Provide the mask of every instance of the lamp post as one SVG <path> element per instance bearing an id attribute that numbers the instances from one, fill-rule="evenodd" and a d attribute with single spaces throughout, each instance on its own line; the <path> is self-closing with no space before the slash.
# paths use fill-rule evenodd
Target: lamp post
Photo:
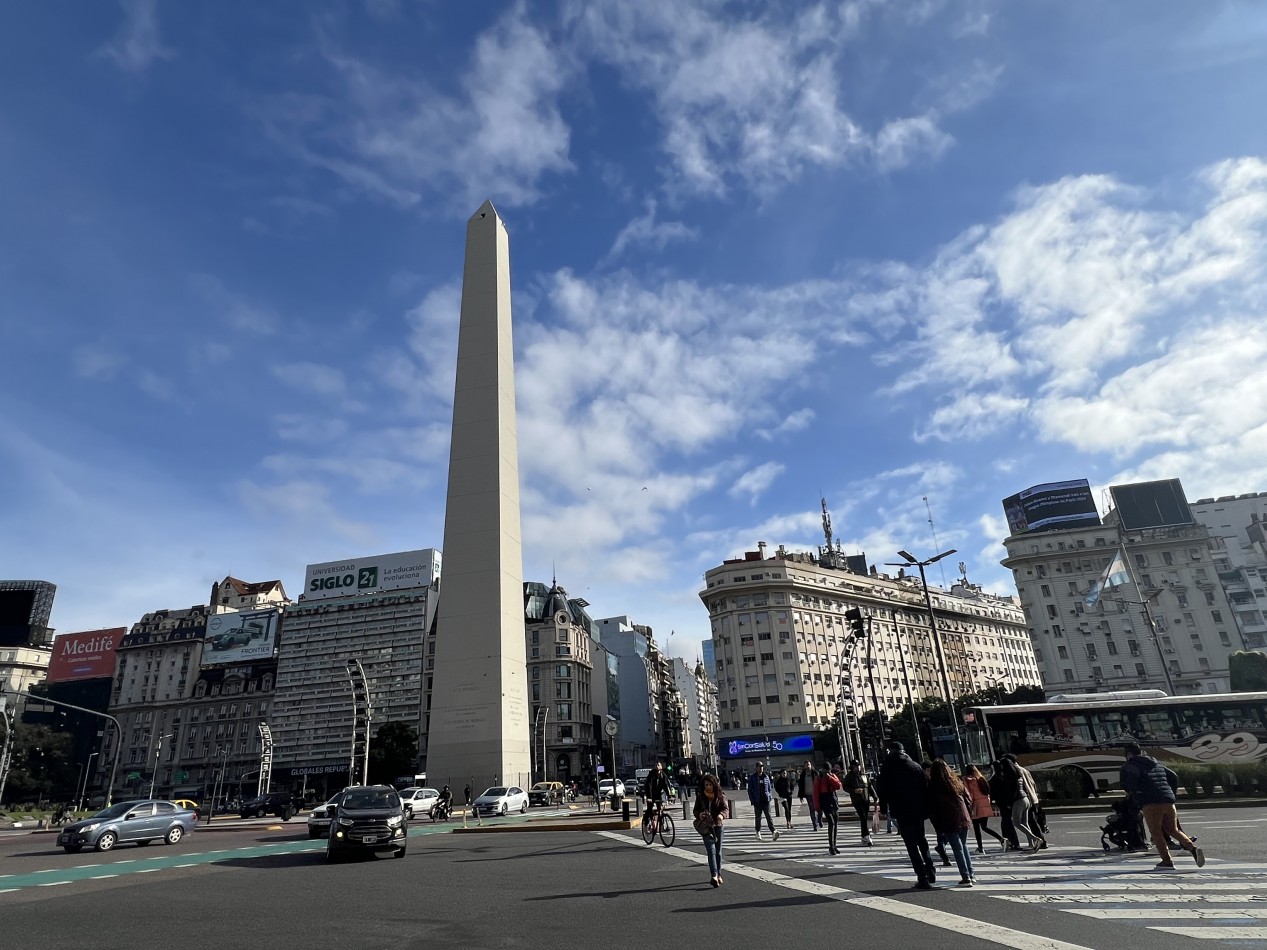
<path id="1" fill-rule="evenodd" d="M 1142 608 L 1142 613 L 1149 631 L 1149 638 L 1153 643 L 1158 655 L 1162 670 L 1167 686 L 1167 692 L 1172 696 L 1176 695 L 1174 681 L 1164 653 L 1163 649 L 1147 599 L 1135 600 L 1127 600 L 1122 598 L 1102 596 L 1098 599 L 1102 602 L 1119 603 Z"/>
<path id="2" fill-rule="evenodd" d="M 100 754 L 97 752 L 92 752 L 89 757 L 83 773 L 82 783 L 78 798 L 78 805 L 81 810 L 85 807 L 84 801 L 86 797 L 87 786 L 91 775 L 92 761 Z"/>
<path id="3" fill-rule="evenodd" d="M 64 708 L 91 715 L 108 721 L 114 724 L 116 731 L 116 744 L 111 769 L 110 780 L 106 792 L 105 806 L 109 807 L 112 803 L 113 786 L 121 752 L 123 733 L 118 719 L 113 716 L 94 710 L 41 696 L 32 695 L 28 691 L 21 694 L 38 703 Z M 3 792 L 3 782 L 0 782 L 0 796 Z"/>
<path id="4" fill-rule="evenodd" d="M 965 762 L 964 749 L 955 711 L 944 652 L 936 625 L 935 616 L 925 572 L 926 567 L 946 557 L 956 553 L 956 549 L 950 549 L 927 559 L 920 560 L 905 550 L 899 550 L 898 555 L 905 559 L 905 564 L 890 563 L 886 566 L 909 567 L 913 566 L 918 568 L 929 618 L 930 637 L 938 663 L 942 683 L 944 699 L 947 707 L 954 736 L 959 767 Z"/>
<path id="5" fill-rule="evenodd" d="M 150 788 L 148 797 L 152 799 L 154 796 L 157 773 L 162 746 L 164 739 L 173 737 L 175 734 L 166 734 L 159 737 L 155 755 L 155 759 Z"/>

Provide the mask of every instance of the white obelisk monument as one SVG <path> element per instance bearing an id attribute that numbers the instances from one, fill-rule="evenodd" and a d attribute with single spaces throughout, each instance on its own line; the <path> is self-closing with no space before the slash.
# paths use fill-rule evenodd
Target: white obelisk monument
<path id="1" fill-rule="evenodd" d="M 493 784 L 528 786 L 530 782 L 531 758 L 528 716 L 519 486 L 508 235 L 491 202 L 485 202 L 468 222 L 466 242 L 446 510 L 426 768 L 430 786 L 451 785 L 455 793 L 469 782 L 474 796 Z"/>

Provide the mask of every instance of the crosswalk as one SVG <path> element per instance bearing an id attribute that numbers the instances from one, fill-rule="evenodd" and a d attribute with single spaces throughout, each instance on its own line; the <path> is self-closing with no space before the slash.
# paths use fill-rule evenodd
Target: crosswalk
<path id="1" fill-rule="evenodd" d="M 986 895 L 997 900 L 1034 905 L 1091 918 L 1123 922 L 1198 940 L 1245 941 L 1261 947 L 1267 939 L 1267 865 L 1211 859 L 1199 871 L 1186 855 L 1176 853 L 1176 871 L 1154 871 L 1156 853 L 1103 853 L 1082 848 L 1053 846 L 1037 853 L 1003 851 L 991 840 L 982 854 L 971 853 L 976 886 L 969 893 Z M 895 833 L 874 835 L 875 846 L 862 846 L 856 827 L 841 826 L 839 856 L 828 855 L 825 833 L 812 831 L 806 823 L 782 832 L 779 841 L 759 840 L 749 824 L 734 820 L 727 825 L 725 849 L 729 856 L 754 855 L 911 883 L 916 880 L 900 837 Z M 955 864 L 943 868 L 935 853 L 939 884 L 955 885 L 961 877 Z M 936 842 L 930 828 L 930 845 Z"/>

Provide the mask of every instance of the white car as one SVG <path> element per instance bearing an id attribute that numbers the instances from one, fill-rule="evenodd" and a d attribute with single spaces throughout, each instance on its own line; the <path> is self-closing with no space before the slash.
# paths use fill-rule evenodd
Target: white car
<path id="1" fill-rule="evenodd" d="M 519 787 L 498 786 L 489 788 L 475 800 L 474 806 L 480 815 L 506 815 L 512 811 L 527 812 L 529 805 L 528 794 Z"/>
<path id="2" fill-rule="evenodd" d="M 601 780 L 598 785 L 598 798 L 603 799 L 610 798 L 613 793 L 613 780 Z M 626 795 L 624 782 L 619 779 L 615 779 L 615 794 L 622 798 Z"/>
<path id="3" fill-rule="evenodd" d="M 440 794 L 437 789 L 426 787 L 414 787 L 402 790 L 399 794 L 406 817 L 410 819 L 423 816 L 432 817 L 432 811 L 438 800 Z"/>
<path id="4" fill-rule="evenodd" d="M 338 800 L 341 792 L 331 797 L 327 802 L 314 806 L 308 817 L 308 834 L 310 839 L 323 838 L 328 835 L 331 818 L 330 812 L 334 803 Z"/>

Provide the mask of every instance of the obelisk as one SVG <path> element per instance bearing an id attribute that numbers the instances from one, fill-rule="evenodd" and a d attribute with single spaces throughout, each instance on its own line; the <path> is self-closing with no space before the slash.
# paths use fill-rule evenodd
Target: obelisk
<path id="1" fill-rule="evenodd" d="M 486 201 L 468 222 L 465 253 L 443 550 L 426 767 L 429 786 L 451 785 L 455 792 L 469 782 L 475 795 L 494 784 L 528 786 L 531 760 L 528 720 L 519 486 L 508 235 L 491 202 Z"/>

